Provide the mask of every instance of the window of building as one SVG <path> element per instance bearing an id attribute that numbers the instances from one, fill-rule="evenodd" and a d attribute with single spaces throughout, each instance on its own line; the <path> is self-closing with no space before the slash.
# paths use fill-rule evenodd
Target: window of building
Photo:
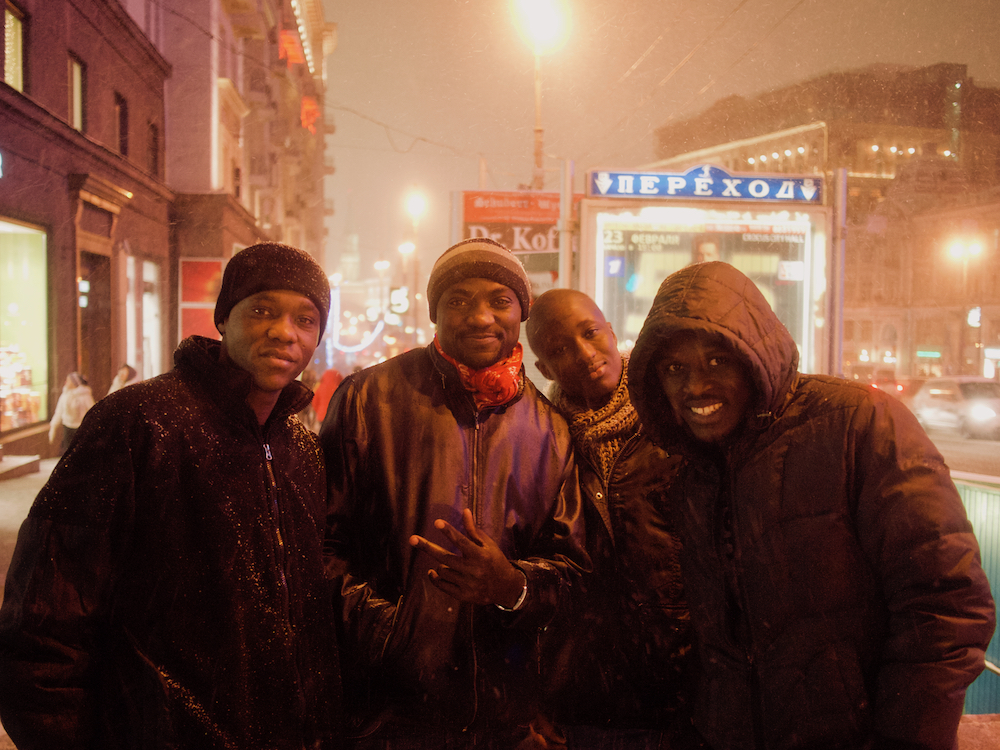
<path id="1" fill-rule="evenodd" d="M 47 237 L 42 229 L 0 218 L 0 434 L 49 419 L 47 397 L 49 390 L 49 351 L 47 252 Z"/>
<path id="2" fill-rule="evenodd" d="M 148 153 L 147 156 L 147 167 L 150 173 L 156 176 L 160 176 L 160 161 L 159 157 L 160 141 L 159 127 L 154 123 L 149 123 L 148 127 L 147 142 Z"/>
<path id="3" fill-rule="evenodd" d="M 19 91 L 24 92 L 24 14 L 12 3 L 8 1 L 5 5 L 4 24 L 4 82 Z"/>
<path id="4" fill-rule="evenodd" d="M 72 127 L 81 132 L 85 132 L 86 122 L 86 108 L 85 104 L 86 94 L 86 67 L 80 59 L 71 54 L 69 58 L 69 120 Z"/>
<path id="5" fill-rule="evenodd" d="M 121 94 L 115 93 L 115 116 L 114 120 L 116 127 L 116 140 L 119 153 L 124 156 L 128 155 L 129 140 L 128 133 L 129 118 L 128 115 L 128 102 Z"/>

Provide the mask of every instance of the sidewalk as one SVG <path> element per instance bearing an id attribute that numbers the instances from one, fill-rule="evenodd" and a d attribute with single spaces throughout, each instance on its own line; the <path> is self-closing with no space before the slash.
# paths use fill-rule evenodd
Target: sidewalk
<path id="1" fill-rule="evenodd" d="M 58 459 L 53 458 L 40 461 L 40 471 L 14 478 L 0 481 L 0 596 L 2 596 L 3 587 L 15 543 L 18 530 L 35 497 L 47 480 Z M 0 725 L 0 750 L 16 750 L 15 746 Z"/>

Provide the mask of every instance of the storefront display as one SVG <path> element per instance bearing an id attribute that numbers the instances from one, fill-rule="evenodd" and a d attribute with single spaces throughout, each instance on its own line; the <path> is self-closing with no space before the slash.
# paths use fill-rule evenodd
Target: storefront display
<path id="1" fill-rule="evenodd" d="M 13 347 L 0 347 L 0 433 L 28 425 L 46 419 L 40 412 L 41 394 L 32 384 L 32 370 L 25 355 L 14 345 Z"/>
<path id="2" fill-rule="evenodd" d="M 49 353 L 46 234 L 38 228 L 0 219 L 0 434 L 48 420 Z"/>

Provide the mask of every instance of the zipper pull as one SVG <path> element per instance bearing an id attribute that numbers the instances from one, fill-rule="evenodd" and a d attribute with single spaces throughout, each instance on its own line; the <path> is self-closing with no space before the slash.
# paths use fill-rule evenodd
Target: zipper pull
<path id="1" fill-rule="evenodd" d="M 270 449 L 269 444 L 266 443 L 262 446 L 264 447 L 265 455 L 267 460 L 270 461 L 272 460 L 272 455 Z"/>

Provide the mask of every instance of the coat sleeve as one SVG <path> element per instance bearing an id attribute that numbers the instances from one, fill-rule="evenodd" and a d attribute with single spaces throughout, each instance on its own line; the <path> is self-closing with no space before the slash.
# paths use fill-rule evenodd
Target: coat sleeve
<path id="1" fill-rule="evenodd" d="M 965 689 L 984 668 L 984 655 L 995 626 L 995 607 L 981 563 L 979 548 L 961 501 L 942 458 L 910 412 L 895 399 L 875 397 L 871 409 L 859 411 L 856 469 L 858 532 L 868 558 L 879 576 L 889 615 L 887 639 L 882 651 L 875 696 L 875 731 L 885 747 L 914 747 L 944 750 L 952 749 L 963 708 Z"/>
<path id="2" fill-rule="evenodd" d="M 357 396 L 353 379 L 348 379 L 335 393 L 329 403 L 320 433 L 320 440 L 325 456 L 328 486 L 327 527 L 324 542 L 324 560 L 328 575 L 339 584 L 339 593 L 334 602 L 345 654 L 352 654 L 360 669 L 378 663 L 388 642 L 397 608 L 397 601 L 381 597 L 371 582 L 358 575 L 358 559 L 364 551 L 356 549 L 362 540 L 371 540 L 372 525 L 363 516 L 366 504 L 362 498 L 369 492 L 364 487 L 362 474 L 368 445 L 364 420 L 358 412 Z"/>
<path id="3" fill-rule="evenodd" d="M 524 545 L 525 557 L 515 561 L 515 565 L 525 573 L 528 586 L 525 603 L 511 623 L 515 628 L 545 628 L 557 614 L 569 607 L 573 589 L 582 576 L 591 572 L 592 563 L 585 549 L 583 503 L 578 473 L 571 448 L 561 458 L 564 468 L 564 477 L 551 513 L 532 540 Z"/>
<path id="4" fill-rule="evenodd" d="M 85 421 L 71 450 L 66 454 L 35 501 L 20 530 L 7 577 L 4 602 L 0 614 L 0 717 L 7 732 L 20 750 L 60 747 L 66 750 L 91 746 L 97 697 L 94 687 L 102 668 L 99 645 L 107 618 L 106 592 L 113 586 L 111 521 L 123 499 L 130 502 L 132 487 L 128 440 L 120 425 L 109 425 L 97 415 Z"/>

